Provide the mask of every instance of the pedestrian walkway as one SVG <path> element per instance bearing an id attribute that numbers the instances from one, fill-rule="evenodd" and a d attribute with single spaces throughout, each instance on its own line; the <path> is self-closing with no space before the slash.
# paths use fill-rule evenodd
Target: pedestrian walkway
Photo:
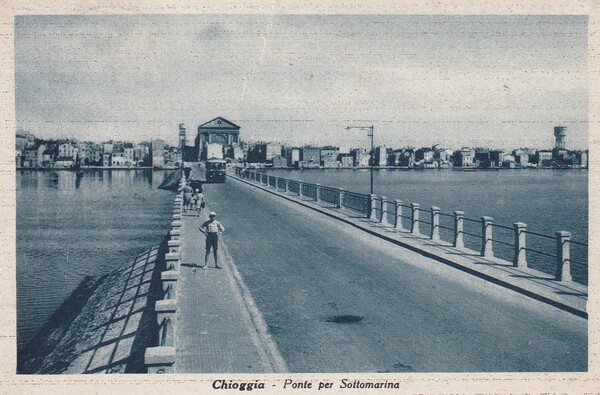
<path id="1" fill-rule="evenodd" d="M 269 373 L 286 371 L 285 365 L 267 332 L 266 326 L 246 289 L 233 261 L 226 252 L 225 237 L 221 237 L 218 257 L 220 269 L 215 268 L 212 252 L 206 270 L 200 267 L 204 265 L 205 237 L 198 229 L 207 218 L 207 213 L 210 209 L 210 201 L 199 218 L 195 212 L 186 212 L 181 215 L 183 224 L 180 273 L 178 295 L 179 305 L 176 340 L 176 351 L 175 372 L 181 373 Z"/>

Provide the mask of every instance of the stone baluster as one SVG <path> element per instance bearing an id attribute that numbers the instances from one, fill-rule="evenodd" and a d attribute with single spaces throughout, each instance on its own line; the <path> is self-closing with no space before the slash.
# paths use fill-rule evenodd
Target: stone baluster
<path id="1" fill-rule="evenodd" d="M 377 196 L 374 194 L 370 194 L 370 219 L 373 223 L 378 221 L 377 214 Z"/>
<path id="2" fill-rule="evenodd" d="M 385 195 L 380 198 L 381 204 L 381 212 L 380 223 L 385 226 L 389 225 L 388 220 L 388 199 Z"/>
<path id="3" fill-rule="evenodd" d="M 397 199 L 395 201 L 395 221 L 394 226 L 396 230 L 403 230 L 402 219 L 402 201 Z"/>
<path id="4" fill-rule="evenodd" d="M 493 257 L 493 218 L 488 216 L 481 217 L 482 231 L 482 244 L 481 251 L 480 255 L 484 257 Z"/>
<path id="5" fill-rule="evenodd" d="M 463 232 L 463 228 L 464 212 L 460 211 L 454 211 L 454 236 L 453 245 L 455 248 L 462 249 L 464 248 L 464 243 L 463 238 L 464 236 Z"/>
<path id="6" fill-rule="evenodd" d="M 419 220 L 419 208 L 421 206 L 417 203 L 411 203 L 411 233 L 415 235 L 419 235 L 420 233 Z"/>
<path id="7" fill-rule="evenodd" d="M 440 208 L 432 205 L 431 210 L 431 222 L 430 239 L 435 241 L 440 240 L 440 230 L 439 225 L 440 217 L 439 212 L 440 214 Z"/>
<path id="8" fill-rule="evenodd" d="M 572 280 L 571 272 L 570 251 L 570 247 L 572 234 L 569 232 L 561 231 L 556 232 L 557 250 L 557 267 L 555 279 L 562 282 L 571 282 Z"/>
<path id="9" fill-rule="evenodd" d="M 520 222 L 518 222 L 513 224 L 515 236 L 515 246 L 513 262 L 513 266 L 523 268 L 527 267 L 526 252 L 526 235 L 527 225 Z"/>

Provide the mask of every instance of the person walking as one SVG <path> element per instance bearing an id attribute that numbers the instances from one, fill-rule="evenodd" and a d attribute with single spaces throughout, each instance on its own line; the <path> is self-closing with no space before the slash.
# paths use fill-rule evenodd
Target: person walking
<path id="1" fill-rule="evenodd" d="M 189 210 L 190 209 L 191 199 L 193 192 L 193 190 L 188 181 L 183 189 L 183 211 L 185 212 Z"/>
<path id="2" fill-rule="evenodd" d="M 192 196 L 192 209 L 194 209 L 197 211 L 197 215 L 199 218 L 202 208 L 206 207 L 205 206 L 205 202 L 203 193 L 198 189 L 197 188 Z"/>
<path id="3" fill-rule="evenodd" d="M 209 216 L 209 220 L 205 221 L 199 229 L 203 233 L 206 235 L 206 250 L 204 266 L 201 268 L 206 269 L 209 255 L 212 247 L 215 264 L 215 268 L 220 268 L 218 265 L 217 255 L 218 245 L 218 234 L 224 231 L 225 229 L 219 221 L 215 220 L 216 216 L 216 212 L 210 212 Z M 202 230 L 206 228 L 206 231 Z"/>

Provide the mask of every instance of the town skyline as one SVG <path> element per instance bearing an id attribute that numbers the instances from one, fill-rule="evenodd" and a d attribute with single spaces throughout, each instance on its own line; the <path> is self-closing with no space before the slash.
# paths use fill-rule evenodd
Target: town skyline
<path id="1" fill-rule="evenodd" d="M 45 138 L 73 136 L 83 140 L 135 139 L 139 141 L 159 138 L 174 144 L 177 124 L 184 122 L 190 130 L 219 115 L 241 124 L 243 141 L 276 141 L 292 145 L 334 145 L 343 140 L 348 146 L 367 146 L 366 133 L 345 130 L 347 126 L 375 126 L 375 142 L 382 145 L 427 146 L 438 143 L 449 147 L 472 146 L 499 147 L 552 147 L 551 129 L 558 124 L 567 126 L 569 149 L 587 149 L 588 119 L 587 52 L 588 18 L 584 16 L 531 16 L 229 15 L 18 16 L 15 21 L 16 108 L 17 126 Z"/>
<path id="2" fill-rule="evenodd" d="M 505 146 L 487 146 L 472 140 L 471 145 L 467 144 L 452 146 L 446 145 L 440 142 L 409 144 L 402 145 L 402 142 L 383 144 L 374 143 L 375 146 L 384 146 L 392 148 L 414 148 L 440 146 L 450 149 L 459 149 L 464 147 L 479 148 L 485 148 L 503 150 L 510 150 L 520 148 L 527 148 L 541 150 L 551 149 L 554 147 L 555 137 L 550 129 L 547 140 L 546 145 L 542 146 L 527 145 L 515 146 L 503 145 Z M 111 138 L 106 140 L 90 139 L 83 139 L 76 136 L 68 136 L 46 137 L 29 130 L 17 129 L 16 135 L 32 134 L 36 138 L 44 140 L 71 140 L 88 142 L 100 144 L 112 141 L 118 142 L 149 143 L 153 140 L 159 139 L 164 141 L 168 146 L 178 146 L 178 141 L 177 130 L 174 130 L 173 136 L 166 138 L 159 137 L 146 139 L 136 139 L 136 135 L 129 138 Z M 317 143 L 295 144 L 287 141 L 283 141 L 275 139 L 252 140 L 243 138 L 243 132 L 239 141 L 251 145 L 255 144 L 268 143 L 279 144 L 291 147 L 308 147 L 312 146 L 319 147 L 333 146 L 349 148 L 367 148 L 371 146 L 369 140 L 365 137 L 365 141 L 361 144 L 352 146 L 347 144 L 340 143 L 322 144 Z M 190 147 L 194 145 L 194 140 L 197 134 L 196 130 L 186 135 L 186 145 Z M 587 148 L 571 147 L 569 143 L 569 137 L 567 133 L 567 149 L 572 150 L 587 150 Z"/>

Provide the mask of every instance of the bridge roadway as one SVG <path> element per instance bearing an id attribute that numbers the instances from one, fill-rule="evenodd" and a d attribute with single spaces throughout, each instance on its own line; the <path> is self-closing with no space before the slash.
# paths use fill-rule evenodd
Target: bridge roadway
<path id="1" fill-rule="evenodd" d="M 585 371 L 587 367 L 587 324 L 586 320 L 485 281 L 379 239 L 311 210 L 232 179 L 223 184 L 205 184 L 204 191 L 210 209 L 215 211 L 227 230 L 221 239 L 261 313 L 271 336 L 291 372 L 443 372 Z"/>

